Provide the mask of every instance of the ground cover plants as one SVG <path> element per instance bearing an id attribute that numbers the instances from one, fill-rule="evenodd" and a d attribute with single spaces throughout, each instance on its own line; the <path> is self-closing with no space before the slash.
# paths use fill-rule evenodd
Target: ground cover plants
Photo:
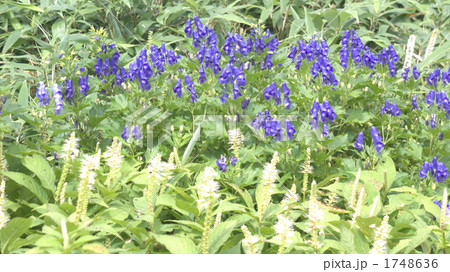
<path id="1" fill-rule="evenodd" d="M 93 27 L 81 36 L 86 42 L 69 42 L 61 25 L 63 38 L 51 41 L 55 54 L 40 54 L 47 63 L 30 72 L 25 64 L 5 62 L 4 74 L 0 80 L 7 86 L 19 86 L 18 92 L 2 89 L 0 164 L 0 253 L 274 253 L 448 253 L 450 245 L 448 190 L 450 159 L 450 121 L 448 41 L 437 42 L 439 29 L 429 31 L 429 40 L 423 50 L 417 50 L 416 35 L 409 35 L 406 44 L 390 44 L 390 35 L 373 37 L 339 15 L 339 31 L 327 39 L 329 28 L 317 29 L 307 8 L 301 18 L 288 0 L 279 10 L 292 9 L 289 15 L 306 30 L 302 35 L 297 29 L 287 35 L 282 25 L 272 24 L 271 30 L 264 25 L 238 22 L 241 26 L 224 34 L 220 32 L 221 22 L 190 14 L 175 31 L 176 39 L 166 43 L 152 38 L 156 31 L 132 47 L 110 37 L 105 29 Z M 3 47 L 5 52 L 19 45 L 8 38 Z M 219 20 L 236 21 L 235 17 L 225 16 Z"/>

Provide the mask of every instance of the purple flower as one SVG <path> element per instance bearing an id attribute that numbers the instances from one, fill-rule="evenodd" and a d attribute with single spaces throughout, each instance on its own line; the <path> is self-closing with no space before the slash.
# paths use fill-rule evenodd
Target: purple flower
<path id="1" fill-rule="evenodd" d="M 191 19 L 189 19 L 186 21 L 186 25 L 184 31 L 187 37 L 190 37 L 192 34 L 192 26 Z"/>
<path id="2" fill-rule="evenodd" d="M 222 103 L 227 104 L 227 100 L 229 96 L 228 93 L 222 91 L 222 95 L 223 94 L 220 99 L 220 100 Z"/>
<path id="3" fill-rule="evenodd" d="M 431 73 L 427 79 L 427 82 L 429 85 L 433 85 L 436 89 L 437 87 L 437 82 L 440 81 L 440 70 L 441 69 L 437 68 Z"/>
<path id="4" fill-rule="evenodd" d="M 425 100 L 428 105 L 430 105 L 430 108 L 434 103 L 434 99 L 435 101 L 436 94 L 434 90 L 430 90 Z"/>
<path id="5" fill-rule="evenodd" d="M 410 69 L 409 68 L 405 68 L 403 74 L 402 72 L 402 76 L 405 82 L 407 81 L 408 75 Z"/>
<path id="6" fill-rule="evenodd" d="M 384 105 L 381 109 L 381 114 L 389 114 L 393 116 L 399 116 L 401 115 L 401 111 L 396 104 L 392 103 L 387 100 L 385 102 L 385 107 Z"/>
<path id="7" fill-rule="evenodd" d="M 324 123 L 323 125 L 323 129 L 322 134 L 324 137 L 328 136 L 329 132 L 329 128 L 328 128 L 327 124 Z"/>
<path id="8" fill-rule="evenodd" d="M 390 60 L 386 63 L 388 63 L 389 71 L 389 72 L 391 76 L 391 77 L 395 77 L 397 70 L 396 70 L 394 62 L 391 60 Z"/>
<path id="9" fill-rule="evenodd" d="M 219 167 L 220 171 L 225 172 L 227 171 L 226 158 L 225 156 L 221 155 L 221 158 L 217 159 L 216 162 L 217 166 Z"/>
<path id="10" fill-rule="evenodd" d="M 419 176 L 425 179 L 429 171 L 430 173 L 431 171 L 431 175 L 435 180 L 435 181 L 439 183 L 441 182 L 445 182 L 445 179 L 447 179 L 449 175 L 448 171 L 444 163 L 440 162 L 437 161 L 437 157 L 434 157 L 431 163 L 426 161 L 424 163 L 421 170 L 419 172 Z"/>
<path id="11" fill-rule="evenodd" d="M 412 110 L 419 109 L 417 102 L 417 94 L 415 94 L 412 98 Z"/>
<path id="12" fill-rule="evenodd" d="M 195 102 L 198 101 L 198 96 L 197 96 L 194 84 L 190 78 L 189 75 L 185 75 L 185 84 L 186 84 L 188 89 L 191 94 L 191 102 Z"/>
<path id="13" fill-rule="evenodd" d="M 55 111 L 58 116 L 63 108 L 63 98 L 61 90 L 58 84 L 56 83 L 54 83 L 53 87 L 52 85 L 52 90 L 55 101 Z"/>
<path id="14" fill-rule="evenodd" d="M 374 126 L 372 127 L 371 128 L 371 134 L 373 142 L 375 146 L 375 148 L 378 154 L 380 154 L 380 152 L 384 146 L 381 136 L 380 136 L 378 131 L 376 127 Z"/>
<path id="15" fill-rule="evenodd" d="M 243 110 L 247 109 L 248 106 L 250 102 L 250 99 L 251 98 L 247 97 L 242 101 L 241 107 Z"/>
<path id="16" fill-rule="evenodd" d="M 66 100 L 70 102 L 71 102 L 74 94 L 73 89 L 73 83 L 72 79 L 66 79 L 65 81 L 66 89 L 66 93 L 65 91 L 66 96 Z"/>
<path id="17" fill-rule="evenodd" d="M 417 67 L 415 64 L 413 67 L 413 71 L 412 71 L 414 79 L 417 80 L 419 78 L 420 74 L 418 71 Z"/>
<path id="18" fill-rule="evenodd" d="M 233 156 L 232 155 L 229 159 L 232 165 L 235 166 L 237 163 L 238 159 L 235 157 Z"/>
<path id="19" fill-rule="evenodd" d="M 363 148 L 364 140 L 364 136 L 363 132 L 359 132 L 359 133 L 354 144 L 355 148 L 359 151 L 361 151 Z"/>
<path id="20" fill-rule="evenodd" d="M 293 138 L 296 131 L 294 128 L 294 127 L 290 120 L 286 119 L 285 121 L 285 125 L 288 139 L 292 139 Z"/>
<path id="21" fill-rule="evenodd" d="M 432 113 L 430 121 L 425 122 L 430 125 L 430 128 L 435 128 L 436 126 L 436 116 L 437 115 L 433 114 Z"/>
<path id="22" fill-rule="evenodd" d="M 88 90 L 89 92 L 90 87 L 88 83 L 89 75 L 84 76 L 86 77 L 80 76 L 79 77 L 79 83 L 80 91 L 83 95 L 87 95 Z"/>
<path id="23" fill-rule="evenodd" d="M 291 50 L 287 57 L 291 59 L 294 59 L 296 55 L 297 51 L 297 46 L 293 46 L 291 49 Z"/>
<path id="24" fill-rule="evenodd" d="M 392 45 L 389 45 L 388 48 L 390 58 L 395 62 L 397 62 L 399 59 L 399 57 L 396 52 Z"/>
<path id="25" fill-rule="evenodd" d="M 45 86 L 43 82 L 39 82 L 39 85 L 37 89 L 36 95 L 39 99 L 39 102 L 40 106 L 48 106 L 49 104 L 50 98 L 48 94 L 48 88 L 46 87 Z"/>
<path id="26" fill-rule="evenodd" d="M 173 86 L 173 91 L 176 95 L 176 97 L 181 98 L 182 96 L 182 92 L 181 79 L 177 79 L 177 81 L 174 87 Z"/>
<path id="27" fill-rule="evenodd" d="M 121 136 L 125 141 L 127 141 L 129 137 L 129 130 L 127 124 L 124 128 L 122 133 Z"/>
<path id="28" fill-rule="evenodd" d="M 203 64 L 201 66 L 200 64 L 199 73 L 199 83 L 202 84 L 206 81 L 206 76 Z"/>
<path id="29" fill-rule="evenodd" d="M 142 137 L 142 135 L 140 131 L 139 126 L 136 125 L 132 127 L 131 130 L 133 138 L 137 139 L 135 140 L 140 140 Z"/>

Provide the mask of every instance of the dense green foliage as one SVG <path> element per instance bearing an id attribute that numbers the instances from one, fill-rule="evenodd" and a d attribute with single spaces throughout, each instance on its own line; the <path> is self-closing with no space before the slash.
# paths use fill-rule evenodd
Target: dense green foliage
<path id="1" fill-rule="evenodd" d="M 441 81 L 434 87 L 426 82 L 435 67 L 447 72 L 450 56 L 450 43 L 445 35 L 449 32 L 450 1 L 361 1 L 349 4 L 344 1 L 161 1 L 104 0 L 89 1 L 6 1 L 0 7 L 0 89 L 2 148 L 0 174 L 6 185 L 5 194 L 0 193 L 0 224 L 2 213 L 10 219 L 5 226 L 0 225 L 0 253 L 287 253 L 367 253 L 377 247 L 376 241 L 386 240 L 388 253 L 444 253 L 450 251 L 450 230 L 435 200 L 444 202 L 448 181 L 438 182 L 429 174 L 425 179 L 418 175 L 424 163 L 435 158 L 450 168 L 450 121 L 442 108 L 425 102 L 431 88 L 449 95 L 449 87 Z M 195 16 L 215 31 L 222 56 L 220 66 L 223 70 L 231 59 L 222 51 L 228 32 L 239 33 L 246 39 L 251 37 L 252 29 L 269 30 L 280 41 L 273 56 L 273 67 L 260 68 L 270 50 L 241 56 L 246 83 L 241 96 L 233 100 L 231 92 L 226 105 L 220 101 L 223 89 L 217 74 L 207 67 L 205 83 L 198 83 L 201 66 L 196 56 L 199 50 L 184 33 L 186 20 Z M 129 71 L 143 49 L 155 45 L 161 48 L 162 43 L 182 58 L 159 74 L 154 66 L 150 89 L 143 91 L 138 80 L 115 84 L 114 74 L 99 76 L 96 67 L 98 59 L 112 58 L 116 50 L 120 53 L 119 66 Z M 341 40 L 345 30 L 354 29 L 365 45 L 376 54 L 391 44 L 400 57 L 396 76 L 390 76 L 389 66 L 378 64 L 372 69 L 356 64 L 350 58 L 347 70 L 340 66 Z M 329 48 L 328 56 L 339 85 L 328 85 L 311 73 L 314 61 L 304 61 L 297 70 L 288 55 L 301 38 L 306 42 L 327 40 Z M 277 141 L 251 126 L 252 120 L 266 109 L 278 120 L 290 119 L 296 131 L 293 138 Z M 322 127 L 311 130 L 311 106 L 328 100 L 337 116 L 329 126 L 329 135 L 322 135 Z M 402 80 L 401 75 L 408 37 L 416 34 L 413 62 L 421 73 L 419 79 Z M 285 82 L 290 90 L 291 108 L 267 99 L 262 94 L 273 81 L 278 88 Z M 72 101 L 65 98 L 62 112 L 55 112 L 54 83 L 64 86 L 65 79 L 73 79 L 74 93 Z M 213 178 L 221 188 L 214 197 L 202 199 L 202 189 L 208 180 L 209 166 L 216 172 Z M 78 140 L 80 157 L 62 148 L 72 132 Z M 50 105 L 41 105 L 37 92 L 39 81 L 49 88 Z M 387 99 L 399 106 L 402 115 L 379 114 Z M 116 174 L 110 157 L 119 142 L 123 159 Z M 385 147 L 378 153 L 371 138 L 371 127 L 377 127 Z M 239 158 L 236 165 L 227 164 L 227 172 L 220 172 L 217 160 L 222 156 Z M 238 147 L 233 145 L 228 132 L 239 128 L 246 140 Z M 187 74 L 194 82 L 199 101 L 191 102 L 185 80 Z M 144 137 L 123 137 L 124 126 L 138 126 Z M 434 51 L 425 58 L 425 51 L 434 29 L 438 29 Z M 364 133 L 364 146 L 360 153 L 353 144 L 359 131 Z M 179 98 L 172 92 L 178 78 L 183 80 L 183 96 Z M 85 96 L 78 85 L 88 74 L 90 88 Z M 257 243 L 249 244 L 241 225 L 246 225 Z M 284 235 L 278 232 L 285 219 L 293 224 Z M 417 96 L 419 110 L 412 110 L 411 98 Z M 251 102 L 244 110 L 241 106 L 247 96 Z M 116 44 L 114 49 L 103 50 L 104 45 Z M 429 127 L 434 115 L 437 121 L 434 128 Z M 84 213 L 82 202 L 88 206 Z"/>

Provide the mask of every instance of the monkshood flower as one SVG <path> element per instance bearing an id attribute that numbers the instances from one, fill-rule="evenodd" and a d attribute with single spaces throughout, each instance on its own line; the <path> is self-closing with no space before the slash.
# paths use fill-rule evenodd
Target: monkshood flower
<path id="1" fill-rule="evenodd" d="M 243 56 L 247 56 L 248 52 L 252 51 L 252 40 L 249 38 L 246 43 L 245 40 L 238 34 L 231 35 L 229 32 L 222 50 L 226 51 L 226 55 L 230 56 L 230 62 L 234 62 L 233 63 L 237 61 L 236 54 L 237 53 L 238 53 Z"/>
<path id="2" fill-rule="evenodd" d="M 381 109 L 381 113 L 382 115 L 387 114 L 389 114 L 393 116 L 399 116 L 401 115 L 401 111 L 396 104 L 392 103 L 387 100 L 386 99 L 385 104 Z"/>
<path id="3" fill-rule="evenodd" d="M 419 78 L 420 74 L 420 72 L 418 70 L 416 64 L 415 66 L 414 64 L 412 73 L 415 80 L 417 80 Z"/>
<path id="4" fill-rule="evenodd" d="M 89 75 L 84 76 L 86 77 L 80 76 L 79 79 L 79 83 L 80 91 L 83 95 L 87 95 L 88 90 L 89 92 L 90 87 L 88 82 L 89 76 Z"/>
<path id="5" fill-rule="evenodd" d="M 238 159 L 235 157 L 233 156 L 232 155 L 229 159 L 232 165 L 235 166 L 237 163 Z"/>
<path id="6" fill-rule="evenodd" d="M 355 148 L 359 151 L 361 151 L 363 149 L 364 141 L 364 136 L 363 132 L 359 132 L 355 142 L 354 145 Z"/>
<path id="7" fill-rule="evenodd" d="M 176 97 L 181 98 L 182 96 L 182 92 L 181 79 L 177 79 L 177 81 L 174 87 L 173 86 L 173 91 L 176 95 Z"/>
<path id="8" fill-rule="evenodd" d="M 450 83 L 450 66 L 446 72 L 445 69 L 442 73 L 442 81 L 444 85 L 447 85 L 445 84 Z"/>
<path id="9" fill-rule="evenodd" d="M 127 125 L 124 127 L 122 134 L 121 135 L 121 136 L 123 140 L 127 141 L 129 137 L 129 129 Z"/>
<path id="10" fill-rule="evenodd" d="M 293 138 L 296 131 L 294 128 L 294 127 L 290 120 L 286 119 L 285 121 L 285 125 L 288 139 L 292 139 Z"/>
<path id="11" fill-rule="evenodd" d="M 395 62 L 397 62 L 399 59 L 399 57 L 394 48 L 392 45 L 389 45 L 388 48 L 389 55 L 391 59 Z"/>
<path id="12" fill-rule="evenodd" d="M 401 75 L 406 83 L 408 76 L 408 74 L 410 69 L 408 68 L 404 68 L 404 70 L 402 74 Z"/>
<path id="13" fill-rule="evenodd" d="M 219 169 L 221 172 L 225 172 L 227 171 L 226 158 L 225 156 L 221 155 L 222 156 L 218 159 L 217 159 L 216 163 L 219 168 Z"/>
<path id="14" fill-rule="evenodd" d="M 364 50 L 362 61 L 364 66 L 365 66 L 373 70 L 378 62 L 378 59 L 376 55 L 370 51 L 371 50 L 367 47 L 365 47 L 365 52 Z"/>
<path id="15" fill-rule="evenodd" d="M 427 79 L 427 82 L 429 85 L 433 85 L 436 89 L 437 87 L 437 82 L 440 81 L 440 70 L 441 69 L 437 68 L 431 73 Z"/>
<path id="16" fill-rule="evenodd" d="M 320 107 L 321 115 L 321 121 L 324 123 L 333 123 L 335 119 L 337 116 L 333 109 L 327 100 L 324 100 Z"/>
<path id="17" fill-rule="evenodd" d="M 439 109 L 444 108 L 442 109 L 446 109 L 446 104 L 449 104 L 449 100 L 445 92 L 446 91 L 444 91 L 436 93 L 435 97 L 437 106 Z"/>
<path id="18" fill-rule="evenodd" d="M 74 94 L 73 89 L 73 83 L 72 79 L 67 79 L 65 80 L 66 90 L 65 94 L 66 96 L 66 100 L 70 102 L 71 102 Z"/>
<path id="19" fill-rule="evenodd" d="M 140 140 L 142 137 L 142 133 L 140 131 L 139 126 L 136 125 L 132 127 L 131 130 L 133 138 L 137 139 L 135 140 Z"/>
<path id="20" fill-rule="evenodd" d="M 37 90 L 36 95 L 39 99 L 39 102 L 40 106 L 48 106 L 49 104 L 50 98 L 48 94 L 48 88 L 46 87 L 45 86 L 43 82 L 41 81 L 38 86 Z"/>
<path id="21" fill-rule="evenodd" d="M 247 109 L 248 106 L 250 102 L 250 99 L 251 98 L 247 97 L 242 101 L 241 107 L 243 110 Z"/>
<path id="22" fill-rule="evenodd" d="M 350 30 L 346 30 L 343 35 L 342 38 L 341 42 L 342 46 L 348 46 L 350 38 Z"/>
<path id="23" fill-rule="evenodd" d="M 351 50 L 351 54 L 353 61 L 354 59 L 355 64 L 360 64 L 362 60 L 360 54 L 360 53 L 364 47 L 364 45 L 361 40 L 356 33 L 355 30 L 352 30 L 352 35 Z"/>
<path id="24" fill-rule="evenodd" d="M 187 37 L 190 37 L 192 34 L 192 22 L 190 18 L 186 21 L 186 23 L 184 31 Z"/>
<path id="25" fill-rule="evenodd" d="M 429 123 L 430 127 L 431 128 L 435 128 L 436 126 L 436 116 L 437 115 L 433 114 L 432 113 L 430 121 L 428 122 L 427 120 L 427 124 Z"/>
<path id="26" fill-rule="evenodd" d="M 376 127 L 374 126 L 372 127 L 371 128 L 371 134 L 373 142 L 375 146 L 375 148 L 378 154 L 380 154 L 380 152 L 384 146 L 382 139 Z"/>
<path id="27" fill-rule="evenodd" d="M 293 46 L 291 49 L 291 50 L 287 57 L 293 60 L 295 57 L 297 53 L 297 46 Z"/>
<path id="28" fill-rule="evenodd" d="M 435 181 L 439 183 L 441 182 L 445 182 L 445 179 L 447 179 L 449 175 L 448 171 L 444 163 L 440 162 L 437 161 L 437 157 L 434 157 L 431 163 L 427 161 L 425 161 L 418 175 L 424 179 L 427 175 L 430 172 Z"/>
<path id="29" fill-rule="evenodd" d="M 323 125 L 322 136 L 326 137 L 327 135 L 328 137 L 329 132 L 329 128 L 327 124 L 324 123 Z"/>
<path id="30" fill-rule="evenodd" d="M 195 102 L 198 101 L 198 97 L 196 93 L 195 87 L 193 82 L 190 78 L 189 75 L 185 75 L 185 84 L 186 84 L 188 89 L 191 94 L 191 99 L 190 97 L 191 102 Z"/>
<path id="31" fill-rule="evenodd" d="M 53 96 L 55 100 L 55 111 L 58 116 L 63 108 L 63 98 L 61 89 L 57 83 L 54 83 L 54 85 L 52 87 Z"/>
<path id="32" fill-rule="evenodd" d="M 387 48 L 383 48 L 381 52 L 378 55 L 378 62 L 384 67 L 387 63 L 389 59 L 389 55 L 386 49 Z"/>
<path id="33" fill-rule="evenodd" d="M 434 90 L 430 90 L 425 100 L 427 104 L 431 106 L 434 105 L 435 98 L 436 96 L 436 92 Z"/>
<path id="34" fill-rule="evenodd" d="M 390 73 L 391 77 L 395 77 L 395 76 L 397 72 L 397 70 L 396 70 L 394 62 L 391 60 L 390 60 L 387 62 L 389 70 L 389 75 Z"/>
<path id="35" fill-rule="evenodd" d="M 229 63 L 222 71 L 221 75 L 219 77 L 219 83 L 223 85 L 224 85 L 225 90 L 226 90 L 229 83 L 231 83 L 232 87 L 233 95 L 233 99 L 237 99 L 238 97 L 242 96 L 242 94 L 239 90 L 243 89 L 246 84 L 246 80 L 245 75 L 243 72 L 243 65 L 239 66 L 241 67 L 236 67 L 233 63 Z M 226 96 L 224 94 L 223 98 Z M 227 95 L 226 95 L 227 98 L 229 96 Z M 226 101 L 226 97 L 224 100 Z"/>
<path id="36" fill-rule="evenodd" d="M 203 64 L 201 66 L 200 64 L 199 73 L 199 79 L 198 79 L 200 84 L 204 83 L 206 80 L 206 76 Z"/>
<path id="37" fill-rule="evenodd" d="M 417 94 L 415 94 L 412 98 L 412 110 L 419 109 L 417 102 Z"/>

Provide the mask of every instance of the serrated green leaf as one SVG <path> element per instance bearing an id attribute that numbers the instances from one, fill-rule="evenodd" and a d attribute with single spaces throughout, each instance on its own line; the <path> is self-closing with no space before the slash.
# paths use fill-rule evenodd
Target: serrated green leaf
<path id="1" fill-rule="evenodd" d="M 0 238 L 1 252 L 2 254 L 7 253 L 15 249 L 9 247 L 26 232 L 30 227 L 32 223 L 33 219 L 31 218 L 14 218 L 8 222 L 6 226 L 0 229 Z"/>
<path id="2" fill-rule="evenodd" d="M 171 235 L 154 235 L 155 239 L 160 243 L 166 247 L 171 253 L 176 254 L 197 254 L 198 250 L 195 244 L 190 238 Z"/>
<path id="3" fill-rule="evenodd" d="M 56 177 L 53 170 L 49 164 L 44 158 L 40 156 L 35 154 L 36 155 L 25 157 L 22 161 L 23 165 L 35 174 L 40 180 L 43 187 L 49 190 L 53 193 L 56 189 L 55 183 Z"/>

